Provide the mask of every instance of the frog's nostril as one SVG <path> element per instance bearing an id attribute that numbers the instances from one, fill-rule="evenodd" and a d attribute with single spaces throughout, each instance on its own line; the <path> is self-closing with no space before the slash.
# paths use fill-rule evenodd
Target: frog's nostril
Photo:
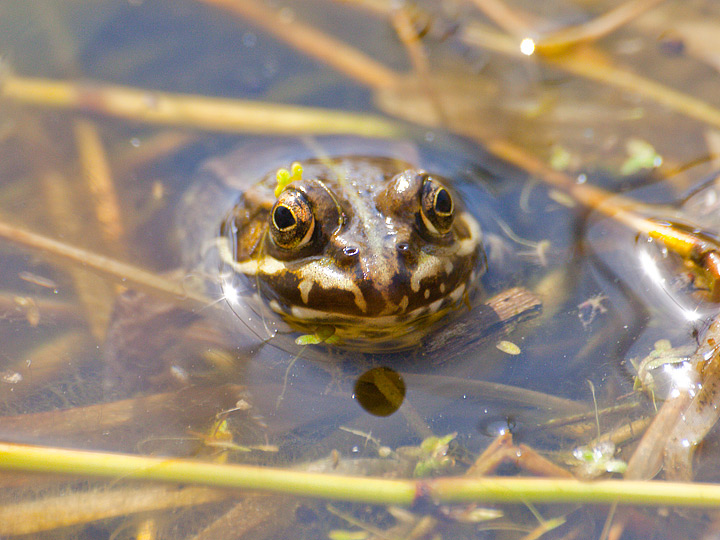
<path id="1" fill-rule="evenodd" d="M 359 247 L 350 245 L 342 247 L 338 256 L 338 263 L 344 266 L 349 266 L 357 263 L 359 259 L 359 255 L 360 251 Z"/>
<path id="2" fill-rule="evenodd" d="M 407 264 L 414 264 L 417 259 L 417 253 L 412 249 L 411 245 L 407 242 L 401 242 L 396 245 L 396 249 L 401 259 Z"/>

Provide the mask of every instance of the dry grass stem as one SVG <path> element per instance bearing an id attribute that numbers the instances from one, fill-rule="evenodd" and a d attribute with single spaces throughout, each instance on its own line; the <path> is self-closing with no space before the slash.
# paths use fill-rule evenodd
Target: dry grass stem
<path id="1" fill-rule="evenodd" d="M 204 504 L 226 499 L 233 494 L 229 492 L 204 488 L 192 488 L 145 487 L 135 488 L 104 490 L 95 490 L 87 492 L 69 493 L 58 496 L 0 506 L 0 534 L 13 536 L 38 533 L 44 531 L 137 513 Z"/>
<path id="2" fill-rule="evenodd" d="M 158 275 L 135 266 L 112 259 L 88 250 L 72 246 L 62 242 L 16 227 L 4 222 L 0 222 L 0 238 L 25 249 L 28 249 L 44 257 L 74 264 L 84 268 L 88 268 L 101 275 L 111 278 L 120 285 L 133 287 L 153 295 L 161 297 L 180 304 L 185 304 L 191 308 L 205 308 L 211 305 L 211 300 L 198 293 L 187 290 L 183 283 L 164 278 Z"/>
<path id="3" fill-rule="evenodd" d="M 49 215 L 57 232 L 68 240 L 77 242 L 82 238 L 86 244 L 94 239 L 94 227 L 87 231 L 82 231 L 83 225 L 82 220 L 77 210 L 77 191 L 73 190 L 64 176 L 55 171 L 49 171 L 41 176 L 42 187 Z M 102 343 L 104 339 L 115 294 L 113 290 L 103 278 L 75 265 L 70 265 L 68 270 L 72 278 L 75 291 L 85 314 L 88 326 L 97 342 Z"/>
<path id="4" fill-rule="evenodd" d="M 292 525 L 295 518 L 295 510 L 300 503 L 290 498 L 275 495 L 267 496 L 249 495 L 219 518 L 196 535 L 192 540 L 241 540 L 245 538 L 269 537 L 275 532 Z"/>
<path id="5" fill-rule="evenodd" d="M 96 219 L 100 225 L 100 230 L 104 240 L 114 251 L 122 256 L 126 251 L 125 231 L 122 223 L 120 206 L 105 148 L 95 125 L 87 120 L 78 120 L 73 124 L 83 177 L 93 200 Z"/>
<path id="6" fill-rule="evenodd" d="M 76 305 L 67 301 L 39 297 L 15 294 L 8 292 L 0 292 L 0 318 L 7 322 L 16 322 L 23 321 L 32 326 L 76 325 L 86 320 L 78 311 Z"/>
<path id="7" fill-rule="evenodd" d="M 437 504 L 470 503 L 581 503 L 602 504 L 617 503 L 630 505 L 657 506 L 675 505 L 679 506 L 712 508 L 720 505 L 720 486 L 715 484 L 613 480 L 585 482 L 564 478 L 488 477 L 440 477 L 418 480 L 359 477 L 243 465 L 224 465 L 206 462 L 125 454 L 69 450 L 57 448 L 0 443 L 0 468 L 6 469 L 113 478 L 148 480 L 237 489 L 257 490 L 318 498 L 387 505 L 409 506 L 418 503 L 418 497 Z"/>
<path id="8" fill-rule="evenodd" d="M 430 66 L 427 55 L 417 34 L 406 10 L 402 7 L 391 12 L 390 20 L 393 25 L 411 60 L 417 81 L 431 106 L 437 125 L 448 126 L 448 121 L 434 80 L 430 75 Z"/>
<path id="9" fill-rule="evenodd" d="M 555 54 L 580 43 L 595 41 L 611 33 L 659 4 L 665 0 L 632 0 L 621 4 L 615 8 L 596 18 L 586 23 L 576 26 L 565 28 L 547 35 L 542 36 L 535 42 L 536 50 L 543 54 Z"/>
<path id="10" fill-rule="evenodd" d="M 97 434 L 99 439 L 108 437 L 102 433 L 109 431 L 118 432 L 123 426 L 136 429 L 142 427 L 147 430 L 161 426 L 165 429 L 177 430 L 184 435 L 182 427 L 200 422 L 209 423 L 219 411 L 233 408 L 242 394 L 242 388 L 236 385 L 225 385 L 220 387 L 202 388 L 193 387 L 175 392 L 163 393 L 117 401 L 59 410 L 0 417 L 0 431 L 6 439 L 12 437 L 23 440 L 53 437 Z M 55 365 L 38 362 L 37 371 L 30 379 L 37 378 L 36 387 L 54 374 Z M 69 361 L 65 354 L 58 354 L 65 364 Z"/>
<path id="11" fill-rule="evenodd" d="M 149 124 L 184 126 L 205 130 L 224 132 L 292 135 L 297 134 L 349 134 L 372 137 L 392 137 L 401 135 L 402 130 L 397 124 L 375 116 L 342 112 L 325 109 L 272 104 L 252 101 L 212 98 L 107 85 L 35 78 L 25 78 L 7 75 L 0 86 L 0 97 L 23 104 L 87 112 Z"/>
<path id="12" fill-rule="evenodd" d="M 557 413 L 584 410 L 588 408 L 586 404 L 576 401 L 555 396 L 548 394 L 514 386 L 489 381 L 465 379 L 457 377 L 438 375 L 414 373 L 408 373 L 402 375 L 407 383 L 418 389 L 427 388 L 432 388 L 437 395 L 449 397 L 460 397 L 464 395 L 469 398 L 481 396 L 484 401 L 496 401 L 513 404 L 517 406 L 541 407 L 545 410 Z"/>

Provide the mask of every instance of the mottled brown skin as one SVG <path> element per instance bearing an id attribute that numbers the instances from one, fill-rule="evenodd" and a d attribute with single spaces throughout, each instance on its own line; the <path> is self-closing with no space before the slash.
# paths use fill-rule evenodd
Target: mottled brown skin
<path id="1" fill-rule="evenodd" d="M 426 173 L 398 160 L 373 157 L 345 156 L 322 161 L 314 160 L 304 161 L 302 178 L 288 185 L 278 199 L 274 193 L 276 181 L 274 172 L 243 193 L 223 227 L 223 236 L 229 239 L 235 270 L 254 282 L 271 308 L 297 329 L 312 333 L 319 325 L 330 325 L 344 342 L 365 349 L 402 349 L 426 332 L 431 323 L 466 299 L 485 267 L 478 223 L 463 208 L 448 179 Z"/>

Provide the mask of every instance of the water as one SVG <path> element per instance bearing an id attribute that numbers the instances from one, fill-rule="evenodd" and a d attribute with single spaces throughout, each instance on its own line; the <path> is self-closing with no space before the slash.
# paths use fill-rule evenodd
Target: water
<path id="1" fill-rule="evenodd" d="M 412 122 L 405 140 L 427 167 L 457 179 L 464 199 L 482 224 L 490 267 L 482 282 L 488 297 L 517 285 L 541 298 L 544 312 L 484 340 L 472 335 L 450 347 L 432 349 L 432 341 L 400 358 L 310 347 L 298 357 L 243 332 L 242 324 L 228 337 L 211 306 L 182 309 L 184 300 L 137 293 L 132 277 L 123 283 L 47 256 L 42 249 L 24 249 L 2 242 L 0 285 L 3 295 L 0 439 L 60 447 L 197 458 L 282 467 L 314 467 L 333 472 L 410 475 L 418 462 L 417 447 L 423 439 L 453 435 L 437 454 L 436 474 L 460 475 L 495 438 L 506 433 L 581 475 L 598 475 L 612 458 L 628 461 L 634 449 L 632 436 L 590 452 L 594 463 L 579 463 L 575 457 L 596 436 L 651 417 L 716 311 L 716 305 L 692 286 L 686 269 L 659 245 L 597 212 L 589 211 L 533 175 L 495 159 L 474 138 L 505 138 L 578 180 L 654 205 L 642 215 L 697 225 L 714 234 L 715 187 L 693 191 L 715 168 L 705 155 L 716 152 L 710 125 L 659 106 L 650 99 L 528 59 L 475 48 L 460 38 L 474 20 L 489 24 L 467 6 L 426 5 L 432 24 L 424 41 L 430 64 L 425 87 L 380 88 L 283 43 L 254 23 L 201 2 L 148 2 L 81 5 L 1 3 L 0 54 L 16 76 L 79 82 L 89 81 L 148 90 L 358 112 Z M 184 238 L 195 232 L 178 213 L 189 190 L 198 190 L 201 165 L 246 144 L 270 153 L 283 133 L 232 133 L 185 124 L 178 127 L 43 106 L 28 106 L 10 99 L 0 116 L 0 209 L 2 220 L 185 283 L 190 292 L 206 279 L 207 268 L 189 263 Z M 403 519 L 383 507 L 274 497 L 257 501 L 234 498 L 209 505 L 141 515 L 113 489 L 145 489 L 121 480 L 68 480 L 4 478 L 3 505 L 37 499 L 41 506 L 63 496 L 68 514 L 88 490 L 108 491 L 119 515 L 96 514 L 34 536 L 131 537 L 150 530 L 160 538 L 229 537 L 244 523 L 258 520 L 242 537 L 327 537 L 329 530 L 357 530 L 357 523 L 402 535 Z M 615 63 L 713 104 L 716 96 L 714 63 L 692 36 L 720 20 L 711 3 L 653 12 L 654 27 L 645 18 L 603 40 L 599 46 Z M 314 1 L 283 5 L 282 19 L 310 24 L 353 46 L 399 74 L 413 69 L 391 25 L 381 17 L 341 3 Z M 445 537 L 496 538 L 508 525 L 530 532 L 539 523 L 523 505 L 497 505 L 504 517 L 479 525 L 458 517 L 467 506 L 414 508 L 440 519 L 435 530 Z M 107 152 L 119 211 L 101 210 L 108 197 L 90 192 L 78 156 L 92 144 L 94 128 Z M 694 515 L 659 517 L 651 507 L 624 538 L 698 536 L 715 530 Z M 547 505 L 539 509 L 544 519 L 564 515 L 568 522 L 553 534 L 598 538 L 607 514 L 592 507 L 577 509 Z M 553 1 L 542 15 L 560 26 L 582 21 L 603 7 Z M 663 160 L 648 160 L 658 170 L 633 169 L 631 139 L 648 142 Z M 653 350 L 658 361 L 643 368 L 658 386 L 655 395 L 634 390 L 636 368 Z M 715 436 L 711 435 L 697 465 L 704 479 L 714 480 Z M 594 410 L 618 405 L 595 425 Z M 509 462 L 499 473 L 525 474 Z M 11 522 L 0 536 L 15 534 Z"/>

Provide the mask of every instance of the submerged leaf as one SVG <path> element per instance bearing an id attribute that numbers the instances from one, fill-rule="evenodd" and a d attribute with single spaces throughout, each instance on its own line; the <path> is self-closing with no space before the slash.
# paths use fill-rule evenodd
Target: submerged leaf
<path id="1" fill-rule="evenodd" d="M 651 169 L 660 166 L 663 160 L 650 143 L 639 139 L 632 138 L 627 141 L 626 145 L 626 149 L 629 156 L 621 167 L 620 172 L 624 175 L 632 175 L 644 169 Z"/>

